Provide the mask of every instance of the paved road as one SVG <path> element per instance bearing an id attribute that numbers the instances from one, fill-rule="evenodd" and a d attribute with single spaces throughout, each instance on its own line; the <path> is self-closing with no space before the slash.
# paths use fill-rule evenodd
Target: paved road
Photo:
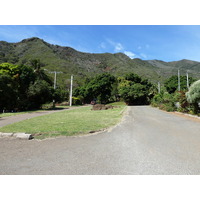
<path id="1" fill-rule="evenodd" d="M 0 174 L 67 174 L 65 175 L 74 174 L 101 174 L 117 174 L 123 175 L 145 174 L 158 175 L 167 174 L 200 174 L 200 121 L 178 116 L 174 114 L 167 113 L 151 107 L 145 106 L 130 107 L 126 117 L 124 118 L 123 122 L 110 131 L 94 135 L 82 137 L 62 137 L 54 139 L 38 140 L 27 141 L 8 138 L 0 138 Z"/>

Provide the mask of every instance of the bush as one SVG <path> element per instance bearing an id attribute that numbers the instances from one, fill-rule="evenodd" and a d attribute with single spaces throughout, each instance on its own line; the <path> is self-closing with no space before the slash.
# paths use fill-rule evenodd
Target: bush
<path id="1" fill-rule="evenodd" d="M 72 105 L 82 105 L 82 102 L 80 98 L 76 97 L 72 97 Z"/>
<path id="2" fill-rule="evenodd" d="M 200 80 L 199 80 L 195 82 L 190 86 L 188 93 L 187 91 L 186 95 L 187 99 L 190 104 L 193 108 L 194 113 L 196 114 L 200 111 L 199 108 L 198 104 L 200 101 Z"/>
<path id="3" fill-rule="evenodd" d="M 189 110 L 189 104 L 186 97 L 185 92 L 181 91 L 179 92 L 175 92 L 174 97 L 174 101 L 179 103 L 180 107 L 177 108 L 177 111 L 182 112 L 183 112 L 187 113 Z"/>
<path id="4" fill-rule="evenodd" d="M 159 106 L 159 108 L 168 112 L 172 112 L 175 111 L 175 107 L 171 104 L 163 104 Z"/>
<path id="5" fill-rule="evenodd" d="M 169 112 L 175 111 L 176 109 L 174 98 L 174 96 L 173 95 L 168 93 L 169 92 L 161 92 L 161 93 L 154 96 L 151 102 L 151 105 L 155 107 L 159 107 L 160 109 L 165 110 Z"/>
<path id="6" fill-rule="evenodd" d="M 159 107 L 163 102 L 163 95 L 164 94 L 161 93 L 157 94 L 153 97 L 151 101 L 151 105 L 154 107 Z"/>

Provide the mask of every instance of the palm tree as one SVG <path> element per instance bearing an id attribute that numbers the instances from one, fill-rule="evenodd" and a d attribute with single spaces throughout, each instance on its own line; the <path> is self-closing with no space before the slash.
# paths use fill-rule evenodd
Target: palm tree
<path id="1" fill-rule="evenodd" d="M 45 66 L 46 65 L 39 60 L 41 59 L 32 59 L 34 60 L 30 60 L 30 65 L 32 65 L 30 66 L 34 68 L 34 72 L 39 80 L 44 80 L 50 84 L 52 84 L 52 80 L 48 77 L 44 70 L 44 69 L 41 68 Z"/>

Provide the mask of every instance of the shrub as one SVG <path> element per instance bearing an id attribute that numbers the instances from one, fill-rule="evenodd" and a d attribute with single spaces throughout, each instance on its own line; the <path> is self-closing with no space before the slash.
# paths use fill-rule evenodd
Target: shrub
<path id="1" fill-rule="evenodd" d="M 175 92 L 174 96 L 174 100 L 175 102 L 179 102 L 180 107 L 176 109 L 178 110 L 176 111 L 183 112 L 188 112 L 189 110 L 189 104 L 186 97 L 185 92 L 181 91 L 179 92 Z"/>
<path id="2" fill-rule="evenodd" d="M 75 105 L 82 105 L 81 99 L 77 97 L 72 97 L 72 104 Z"/>
<path id="3" fill-rule="evenodd" d="M 153 97 L 151 101 L 151 105 L 154 107 L 158 107 L 162 104 L 163 100 L 163 95 L 164 94 L 160 93 L 158 94 L 157 94 Z"/>
<path id="4" fill-rule="evenodd" d="M 187 91 L 186 95 L 187 99 L 189 103 L 190 103 L 194 110 L 194 113 L 198 114 L 197 113 L 199 112 L 199 108 L 198 104 L 200 101 L 200 80 L 199 80 L 195 82 L 190 86 L 188 93 Z"/>
<path id="5" fill-rule="evenodd" d="M 169 92 L 161 92 L 161 93 L 154 96 L 151 102 L 151 105 L 155 106 L 153 107 L 158 107 L 163 110 L 165 110 L 169 112 L 175 111 L 176 109 L 176 107 L 174 101 L 174 97 L 173 95 L 168 93 Z"/>

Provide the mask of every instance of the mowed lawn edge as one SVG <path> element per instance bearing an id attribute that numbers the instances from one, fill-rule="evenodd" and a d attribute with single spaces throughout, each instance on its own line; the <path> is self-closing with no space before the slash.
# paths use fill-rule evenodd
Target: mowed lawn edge
<path id="1" fill-rule="evenodd" d="M 10 132 L 14 133 L 19 132 L 31 133 L 34 137 L 40 139 L 48 137 L 53 137 L 63 135 L 65 136 L 82 135 L 106 129 L 115 125 L 120 122 L 123 115 L 123 110 L 125 110 L 127 106 L 122 105 L 112 109 L 95 111 L 91 110 L 92 106 L 85 107 L 81 107 L 76 109 L 63 111 L 46 115 L 33 118 L 29 119 L 9 125 L 0 128 L 0 132 Z"/>

